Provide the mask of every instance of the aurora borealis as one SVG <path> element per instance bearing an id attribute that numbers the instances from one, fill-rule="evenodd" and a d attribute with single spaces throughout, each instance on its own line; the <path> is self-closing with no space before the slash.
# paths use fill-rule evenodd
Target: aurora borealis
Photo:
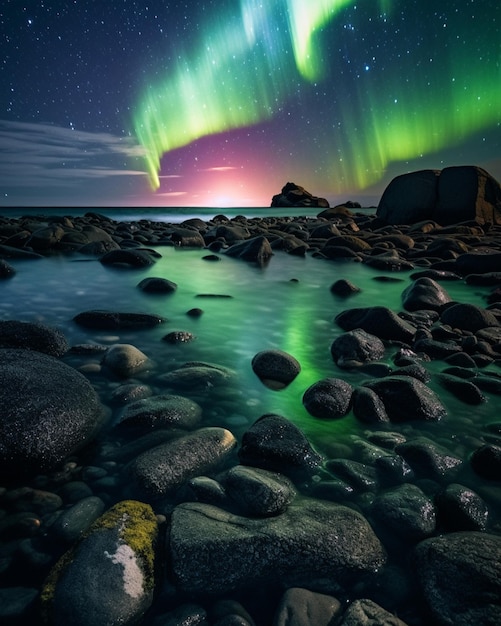
<path id="1" fill-rule="evenodd" d="M 430 0 L 215 0 L 207 2 L 74 2 L 8 1 L 0 8 L 2 67 L 0 114 L 0 176 L 3 205 L 84 204 L 166 206 L 266 206 L 286 181 L 292 180 L 333 202 L 348 198 L 374 204 L 391 177 L 409 170 L 476 163 L 501 179 L 501 5 L 493 0 L 454 0 L 440 5 Z"/>

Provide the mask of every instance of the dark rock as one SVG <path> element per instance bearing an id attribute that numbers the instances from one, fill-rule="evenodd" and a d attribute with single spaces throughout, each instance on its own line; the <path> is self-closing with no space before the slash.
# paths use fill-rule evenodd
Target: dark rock
<path id="1" fill-rule="evenodd" d="M 474 451 L 471 457 L 470 462 L 473 469 L 477 474 L 489 480 L 501 480 L 501 445 L 485 444 Z"/>
<path id="2" fill-rule="evenodd" d="M 404 622 L 395 615 L 384 609 L 372 600 L 368 599 L 357 599 L 351 603 L 343 615 L 341 620 L 337 626 L 408 626 Z"/>
<path id="3" fill-rule="evenodd" d="M 172 514 L 170 542 L 172 568 L 178 588 L 187 592 L 219 593 L 248 586 L 278 583 L 297 586 L 305 585 L 314 590 L 316 580 L 321 579 L 342 587 L 366 574 L 374 573 L 386 560 L 384 550 L 365 519 L 358 513 L 346 507 L 315 500 L 306 499 L 290 505 L 285 513 L 271 518 L 253 519 L 237 516 L 212 506 L 195 503 L 180 504 Z M 200 553 L 206 555 L 202 561 L 199 557 Z"/>
<path id="4" fill-rule="evenodd" d="M 209 626 L 208 616 L 206 611 L 203 607 L 196 604 L 189 603 L 181 605 L 175 609 L 166 613 L 163 613 L 159 616 L 155 617 L 151 623 L 151 626 Z"/>
<path id="5" fill-rule="evenodd" d="M 293 478 L 298 474 L 310 475 L 319 469 L 323 458 L 313 449 L 301 430 L 290 421 L 278 415 L 268 414 L 258 419 L 243 435 L 239 456 L 241 463 L 283 473 Z"/>
<path id="6" fill-rule="evenodd" d="M 0 279 L 8 279 L 13 277 L 16 273 L 16 272 L 15 268 L 6 261 L 4 259 L 0 259 Z"/>
<path id="7" fill-rule="evenodd" d="M 59 357 L 66 353 L 69 347 L 66 338 L 62 332 L 57 329 L 49 327 L 39 323 L 23 322 L 12 320 L 0 321 L 0 348 L 17 348 L 41 352 L 55 357 Z"/>
<path id="8" fill-rule="evenodd" d="M 335 378 L 326 378 L 310 386 L 305 392 L 302 400 L 304 406 L 308 412 L 315 417 L 325 419 L 339 418 L 347 414 L 350 411 L 353 392 L 353 387 L 344 380 Z"/>
<path id="9" fill-rule="evenodd" d="M 173 441 L 163 444 L 145 452 L 133 461 L 128 471 L 135 484 L 135 488 L 143 497 L 158 498 L 179 487 L 188 480 L 200 474 L 204 474 L 215 469 L 227 460 L 237 443 L 235 437 L 227 429 L 216 427 L 207 427 L 196 431 Z"/>
<path id="10" fill-rule="evenodd" d="M 195 335 L 190 332 L 186 331 L 173 331 L 162 337 L 162 340 L 172 344 L 187 343 L 191 342 L 195 339 Z"/>
<path id="11" fill-rule="evenodd" d="M 205 241 L 201 233 L 196 230 L 189 228 L 180 227 L 182 226 L 173 228 L 170 234 L 170 238 L 175 245 L 181 247 L 186 247 L 203 248 L 205 245 Z"/>
<path id="12" fill-rule="evenodd" d="M 160 381 L 169 387 L 179 390 L 209 390 L 220 387 L 226 386 L 232 382 L 235 378 L 235 373 L 231 370 L 225 367 L 202 362 L 194 363 L 190 362 L 174 370 L 160 376 Z"/>
<path id="13" fill-rule="evenodd" d="M 0 423 L 0 471 L 11 475 L 38 472 L 53 468 L 67 456 L 92 438 L 101 424 L 103 413 L 96 393 L 86 378 L 72 368 L 52 357 L 34 351 L 1 349 L 0 354 L 0 405 L 2 409 L 2 419 Z"/>
<path id="14" fill-rule="evenodd" d="M 446 308 L 441 314 L 440 320 L 443 324 L 447 324 L 453 328 L 475 332 L 488 327 L 499 326 L 499 322 L 494 314 L 490 311 L 469 303 L 458 303 Z"/>
<path id="15" fill-rule="evenodd" d="M 438 382 L 458 399 L 470 405 L 477 405 L 486 401 L 486 399 L 481 392 L 477 385 L 470 381 L 445 373 L 440 373 L 437 378 Z"/>
<path id="16" fill-rule="evenodd" d="M 415 566 L 426 604 L 438 624 L 454 624 L 454 626 L 469 626 L 473 624 L 498 625 L 501 612 L 501 538 L 496 535 L 474 532 L 458 532 L 424 540 L 415 548 Z"/>
<path id="17" fill-rule="evenodd" d="M 395 451 L 404 458 L 418 475 L 435 480 L 439 481 L 445 478 L 449 478 L 456 474 L 463 461 L 452 454 L 445 448 L 424 437 L 418 437 L 396 446 Z"/>
<path id="18" fill-rule="evenodd" d="M 347 297 L 356 293 L 358 293 L 362 290 L 349 281 L 344 279 L 340 279 L 331 285 L 330 290 L 334 295 L 341 297 Z"/>
<path id="19" fill-rule="evenodd" d="M 409 541 L 418 541 L 433 534 L 436 526 L 436 516 L 434 504 L 418 487 L 412 484 L 404 484 L 387 491 L 376 498 L 370 508 L 371 514 L 382 527 L 388 532 Z"/>
<path id="20" fill-rule="evenodd" d="M 481 497 L 475 492 L 469 488 L 459 484 L 451 483 L 436 496 L 436 503 L 440 522 L 447 532 L 462 531 L 482 531 L 486 529 L 488 517 L 488 507 Z"/>
<path id="21" fill-rule="evenodd" d="M 334 618 L 342 612 L 341 603 L 334 597 L 320 593 L 316 593 L 304 588 L 293 587 L 287 590 L 282 597 L 274 617 L 273 626 L 329 626 L 333 624 Z"/>
<path id="22" fill-rule="evenodd" d="M 430 359 L 445 359 L 451 356 L 461 353 L 461 347 L 457 344 L 453 342 L 448 342 L 435 340 L 429 337 L 421 337 L 415 341 L 413 347 L 416 352 L 423 353 L 430 357 Z"/>
<path id="23" fill-rule="evenodd" d="M 258 236 L 240 243 L 236 243 L 226 250 L 225 252 L 228 256 L 242 259 L 246 261 L 253 262 L 260 264 L 265 264 L 274 255 L 269 240 L 263 236 Z"/>
<path id="24" fill-rule="evenodd" d="M 137 285 L 139 289 L 147 293 L 162 294 L 166 294 L 174 292 L 177 288 L 177 284 L 167 279 L 158 277 L 149 277 L 144 279 Z"/>
<path id="25" fill-rule="evenodd" d="M 132 501 L 124 501 L 116 505 L 103 516 L 99 518 L 80 542 L 66 554 L 52 570 L 44 586 L 41 597 L 42 612 L 47 622 L 56 626 L 71 624 L 78 626 L 95 626 L 99 624 L 133 624 L 139 621 L 152 603 L 155 584 L 154 576 L 155 546 L 158 531 L 156 517 L 149 505 Z"/>
<path id="26" fill-rule="evenodd" d="M 149 397 L 154 394 L 152 390 L 148 385 L 137 383 L 125 383 L 114 389 L 111 394 L 111 398 L 113 402 L 119 405 L 124 405 L 134 401 Z"/>
<path id="27" fill-rule="evenodd" d="M 66 545 L 74 543 L 79 540 L 94 522 L 103 514 L 105 507 L 104 502 L 98 497 L 91 496 L 84 498 L 62 513 L 50 528 L 50 533 L 56 540 L 61 541 Z"/>
<path id="28" fill-rule="evenodd" d="M 138 330 L 154 327 L 166 321 L 160 316 L 144 313 L 139 313 L 119 312 L 99 310 L 90 310 L 78 314 L 73 318 L 76 323 L 84 327 L 96 330 L 114 330 L 119 329 Z"/>
<path id="29" fill-rule="evenodd" d="M 381 398 L 390 421 L 399 422 L 415 420 L 434 421 L 439 420 L 446 415 L 446 410 L 435 393 L 417 379 L 409 377 L 390 376 L 385 378 L 364 383 L 364 387 L 372 390 Z"/>
<path id="30" fill-rule="evenodd" d="M 279 383 L 280 388 L 286 386 L 292 382 L 301 371 L 301 367 L 298 361 L 291 355 L 280 350 L 273 349 L 260 352 L 253 357 L 251 366 L 254 372 L 263 382 L 273 386 L 273 384 Z"/>
<path id="31" fill-rule="evenodd" d="M 382 306 L 377 306 L 373 307 L 349 309 L 342 312 L 336 316 L 335 321 L 344 331 L 351 331 L 359 328 L 383 340 L 392 340 L 407 343 L 411 343 L 414 337 L 416 330 L 414 326 L 397 316 L 394 312 L 387 308 Z"/>
<path id="32" fill-rule="evenodd" d="M 437 193 L 439 170 L 421 170 L 398 176 L 392 180 L 386 188 L 379 202 L 376 215 L 387 223 L 392 224 L 411 224 L 432 218 L 437 199 Z"/>
<path id="33" fill-rule="evenodd" d="M 200 423 L 203 409 L 195 402 L 185 397 L 173 395 L 157 395 L 144 399 L 139 399 L 125 406 L 120 417 L 119 425 L 131 426 L 152 429 L 174 427 L 185 429 L 193 429 Z"/>
<path id="34" fill-rule="evenodd" d="M 252 517 L 264 517 L 277 515 L 285 511 L 296 495 L 296 491 L 292 482 L 284 475 L 261 469 L 238 465 L 229 470 L 225 477 L 224 483 L 227 493 L 239 506 L 243 513 Z"/>
<path id="35" fill-rule="evenodd" d="M 383 402 L 376 392 L 366 387 L 358 387 L 354 392 L 352 397 L 353 403 L 353 412 L 356 418 L 365 423 L 373 423 L 388 422 L 390 421 Z"/>
<path id="36" fill-rule="evenodd" d="M 418 278 L 408 287 L 403 291 L 402 296 L 403 307 L 408 311 L 417 311 L 423 309 L 428 309 L 436 311 L 440 311 L 441 307 L 445 304 L 451 301 L 451 299 L 447 292 L 434 280 L 430 278 Z"/>
<path id="37" fill-rule="evenodd" d="M 376 472 L 371 466 L 349 459 L 332 459 L 327 462 L 326 466 L 329 471 L 353 487 L 358 491 L 371 491 L 375 489 L 378 483 L 377 479 Z"/>
<path id="38" fill-rule="evenodd" d="M 194 501 L 221 506 L 227 506 L 229 499 L 225 489 L 221 483 L 214 479 L 206 476 L 197 476 L 187 482 L 186 489 L 190 494 L 186 501 Z"/>
<path id="39" fill-rule="evenodd" d="M 381 359 L 384 355 L 385 351 L 385 347 L 381 339 L 359 328 L 358 328 L 342 335 L 335 339 L 330 348 L 333 359 L 338 366 L 342 368 Z"/>
<path id="40" fill-rule="evenodd" d="M 5 259 L 30 259 L 35 260 L 44 258 L 42 255 L 32 250 L 22 249 L 7 245 L 3 244 L 0 244 L 0 256 Z"/>
<path id="41" fill-rule="evenodd" d="M 501 266 L 501 252 L 490 250 L 484 250 L 477 252 L 469 252 L 459 256 L 454 263 L 453 271 L 456 271 L 463 275 L 476 274 L 488 274 L 499 271 L 499 267 Z"/>
<path id="42" fill-rule="evenodd" d="M 330 203 L 325 199 L 314 196 L 302 187 L 294 183 L 288 182 L 282 189 L 280 194 L 273 196 L 271 203 L 271 207 L 317 207 L 328 208 Z"/>
<path id="43" fill-rule="evenodd" d="M 155 260 L 151 254 L 144 250 L 126 250 L 120 249 L 118 250 L 112 250 L 101 257 L 99 260 L 103 265 L 128 268 L 143 268 L 152 266 L 155 262 Z"/>

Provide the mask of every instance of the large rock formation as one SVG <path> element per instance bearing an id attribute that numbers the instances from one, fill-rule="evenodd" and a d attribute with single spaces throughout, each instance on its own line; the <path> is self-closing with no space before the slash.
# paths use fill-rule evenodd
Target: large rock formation
<path id="1" fill-rule="evenodd" d="M 430 219 L 443 226 L 476 219 L 479 223 L 501 223 L 501 185 L 487 172 L 478 166 L 457 166 L 438 170 L 423 170 L 404 174 L 393 179 L 384 191 L 377 209 L 377 216 L 390 224 L 408 224 Z"/>
<path id="2" fill-rule="evenodd" d="M 282 189 L 280 194 L 278 194 L 272 197 L 271 207 L 312 207 L 329 208 L 329 202 L 324 198 L 314 196 L 302 187 L 294 183 L 288 182 Z"/>

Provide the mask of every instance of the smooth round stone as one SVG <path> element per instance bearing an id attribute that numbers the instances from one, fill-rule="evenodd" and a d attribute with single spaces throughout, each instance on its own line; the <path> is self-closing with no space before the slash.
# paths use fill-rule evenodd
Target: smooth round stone
<path id="1" fill-rule="evenodd" d="M 38 323 L 24 322 L 12 320 L 0 321 L 0 348 L 8 348 L 33 350 L 47 354 L 55 357 L 59 357 L 66 353 L 69 347 L 67 340 L 63 333 L 57 329 Z"/>
<path id="2" fill-rule="evenodd" d="M 324 594 L 313 592 L 305 588 L 292 587 L 287 590 L 282 597 L 278 608 L 275 614 L 273 626 L 328 626 L 332 624 L 335 617 L 341 613 L 342 607 L 340 602 L 334 597 Z"/>
<path id="3" fill-rule="evenodd" d="M 292 355 L 280 350 L 266 350 L 256 354 L 252 360 L 252 369 L 262 382 L 271 386 L 275 383 L 281 388 L 291 383 L 301 371 L 301 367 L 298 361 Z"/>
<path id="4" fill-rule="evenodd" d="M 134 346 L 129 344 L 117 344 L 110 347 L 103 357 L 103 364 L 115 374 L 122 377 L 130 377 L 145 369 L 149 363 L 149 359 L 144 353 Z"/>
<path id="5" fill-rule="evenodd" d="M 103 513 L 105 508 L 105 504 L 100 498 L 91 496 L 83 499 L 62 513 L 50 528 L 51 534 L 68 544 L 73 543 L 83 535 L 94 521 L 98 519 Z"/>
<path id="6" fill-rule="evenodd" d="M 342 417 L 348 413 L 350 409 L 354 388 L 344 380 L 335 378 L 326 378 L 314 384 L 307 389 L 303 396 L 303 404 L 308 412 L 315 417 L 325 419 L 337 418 Z"/>
<path id="7" fill-rule="evenodd" d="M 155 428 L 174 427 L 186 429 L 193 429 L 200 423 L 202 415 L 202 409 L 199 404 L 187 398 L 181 396 L 167 395 L 160 395 L 138 400 L 125 406 L 122 412 L 119 424 L 123 426 L 130 425 L 128 426 L 145 427 L 151 429 Z"/>
<path id="8" fill-rule="evenodd" d="M 148 293 L 159 294 L 166 294 L 173 293 L 178 287 L 176 283 L 167 279 L 159 277 L 149 277 L 142 280 L 142 281 L 136 286 L 144 292 Z"/>

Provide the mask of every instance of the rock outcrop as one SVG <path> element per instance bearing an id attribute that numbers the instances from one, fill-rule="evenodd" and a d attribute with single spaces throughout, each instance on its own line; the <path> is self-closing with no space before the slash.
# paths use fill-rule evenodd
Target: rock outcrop
<path id="1" fill-rule="evenodd" d="M 282 189 L 280 194 L 273 196 L 271 203 L 271 207 L 310 207 L 329 208 L 329 202 L 324 198 L 314 196 L 304 188 L 294 183 L 288 182 Z"/>
<path id="2" fill-rule="evenodd" d="M 474 220 L 482 224 L 486 223 L 501 224 L 501 184 L 487 172 L 478 166 L 456 166 L 437 170 L 422 170 L 401 175 L 393 179 L 384 191 L 377 209 L 377 216 L 389 224 L 409 224 L 427 220 L 433 220 L 443 226 Z"/>

